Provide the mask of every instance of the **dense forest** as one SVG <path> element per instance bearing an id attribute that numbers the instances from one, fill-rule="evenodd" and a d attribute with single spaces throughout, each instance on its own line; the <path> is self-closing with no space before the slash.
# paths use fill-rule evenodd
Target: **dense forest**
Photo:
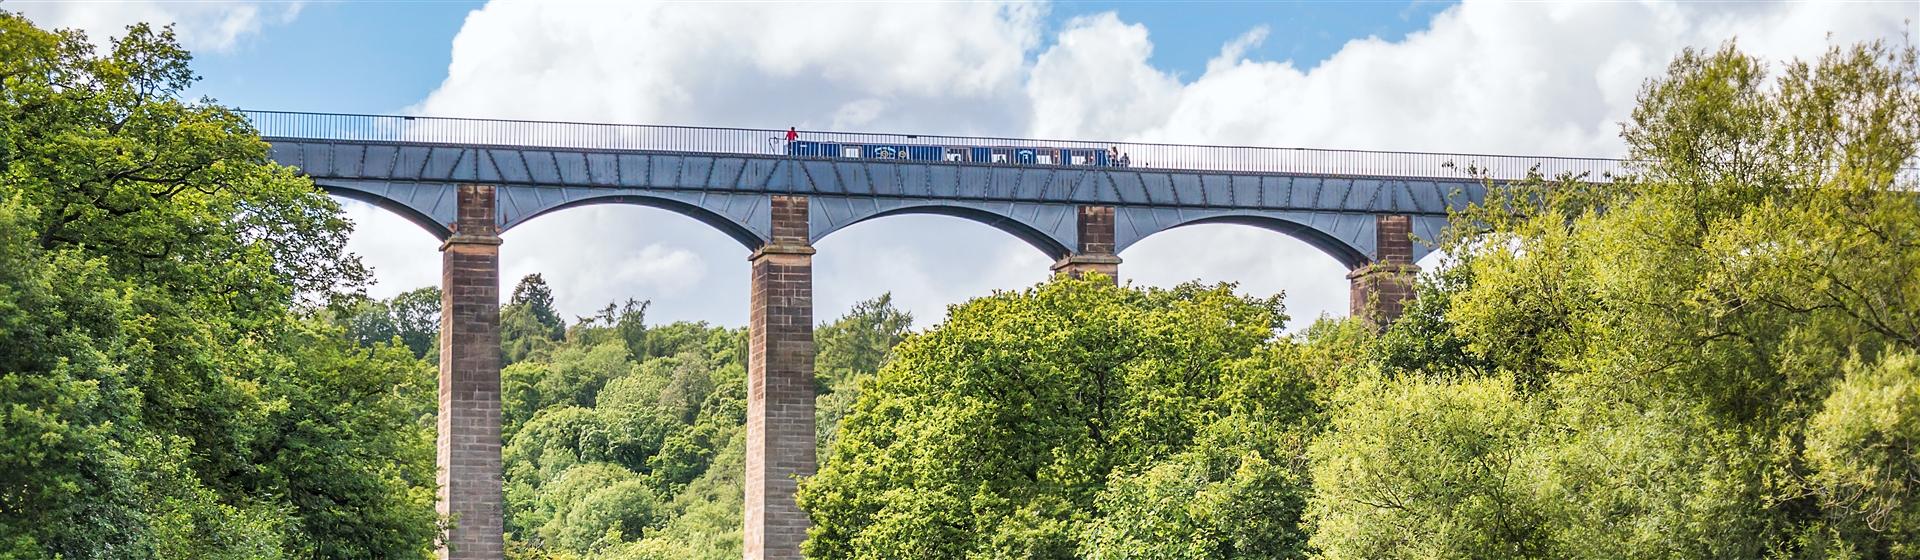
<path id="1" fill-rule="evenodd" d="M 1227 284 L 1149 288 L 1066 277 L 961 303 L 920 329 L 882 295 L 816 327 L 820 473 L 802 482 L 799 500 L 814 522 L 804 553 L 818 559 L 1920 558 L 1920 340 L 1920 64 L 1913 49 L 1876 44 L 1838 46 L 1813 61 L 1761 61 L 1731 44 L 1679 54 L 1663 76 L 1647 81 L 1621 134 L 1631 159 L 1625 175 L 1541 177 L 1490 186 L 1486 202 L 1457 212 L 1438 246 L 1449 258 L 1418 278 L 1417 298 L 1390 327 L 1324 317 L 1295 329 L 1280 297 L 1252 297 Z M 136 26 L 106 49 L 0 11 L 0 558 L 427 558 L 449 521 L 434 513 L 434 381 L 440 294 L 431 286 L 381 301 L 363 295 L 371 275 L 343 246 L 352 224 L 307 180 L 266 160 L 266 146 L 243 118 L 211 101 L 182 100 L 190 58 L 167 30 Z M 541 275 L 520 278 L 502 309 L 503 442 L 510 556 L 519 560 L 739 557 L 747 332 L 703 323 L 646 324 L 646 301 L 613 302 L 593 316 L 562 318 Z"/>

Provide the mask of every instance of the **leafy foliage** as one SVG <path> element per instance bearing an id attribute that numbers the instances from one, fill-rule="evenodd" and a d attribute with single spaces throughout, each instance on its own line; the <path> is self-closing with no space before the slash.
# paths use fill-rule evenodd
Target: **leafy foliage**
<path id="1" fill-rule="evenodd" d="M 817 354 L 815 364 L 815 381 L 820 393 L 816 400 L 816 428 L 819 435 L 817 457 L 827 457 L 838 436 L 839 425 L 859 397 L 861 385 L 873 378 L 896 345 L 904 340 L 913 320 L 911 314 L 892 308 L 890 294 L 884 294 L 878 298 L 859 303 L 840 321 L 820 325 L 815 332 Z"/>
<path id="2" fill-rule="evenodd" d="M 176 96 L 193 78 L 171 31 L 136 25 L 101 54 L 75 31 L 44 32 L 14 14 L 0 12 L 0 558 L 426 558 L 443 524 L 433 510 L 432 433 L 417 424 L 415 412 L 432 399 L 430 372 L 406 350 L 384 344 L 359 349 L 319 317 L 318 306 L 363 283 L 367 273 L 343 248 L 349 226 L 334 203 L 290 171 L 267 162 L 265 144 L 239 115 L 208 102 L 186 103 Z"/>
<path id="3" fill-rule="evenodd" d="M 1687 51 L 1674 61 L 1667 77 L 1649 82 L 1624 135 L 1640 168 L 1605 184 L 1560 178 L 1497 188 L 1487 204 L 1459 215 L 1448 248 L 1460 257 L 1458 281 L 1434 282 L 1422 295 L 1430 312 L 1407 324 L 1411 340 L 1388 348 L 1380 376 L 1343 387 L 1332 427 L 1313 447 L 1315 544 L 1330 558 L 1471 556 L 1552 557 L 1915 558 L 1911 430 L 1912 362 L 1920 313 L 1920 213 L 1909 174 L 1920 136 L 1920 78 L 1913 51 L 1868 44 L 1833 49 L 1818 60 L 1788 62 L 1777 75 L 1730 44 L 1714 52 Z"/>
<path id="4" fill-rule="evenodd" d="M 384 300 L 375 300 L 354 294 L 334 299 L 328 311 L 332 322 L 345 330 L 347 338 L 363 346 L 371 346 L 384 342 L 394 342 L 407 348 L 419 359 L 438 359 L 438 336 L 442 295 L 439 287 L 424 287 Z"/>
<path id="5" fill-rule="evenodd" d="M 820 475 L 803 482 L 799 499 L 815 520 L 805 550 L 813 558 L 1920 558 L 1920 199 L 1912 170 L 1920 147 L 1920 54 L 1873 43 L 1774 67 L 1735 48 L 1686 52 L 1645 89 L 1624 134 L 1636 166 L 1623 177 L 1545 177 L 1494 186 L 1484 204 L 1458 212 L 1442 245 L 1454 259 L 1422 281 L 1403 318 L 1379 336 L 1360 322 L 1324 320 L 1291 337 L 1275 334 L 1286 319 L 1279 298 L 1245 298 L 1228 285 L 1143 289 L 1068 277 L 955 305 L 942 325 L 918 334 L 885 295 L 816 330 Z M 0 11 L 0 558 L 427 558 L 446 521 L 433 512 L 432 387 L 439 293 L 430 287 L 378 302 L 355 293 L 368 274 L 343 247 L 350 224 L 308 181 L 270 163 L 258 135 L 231 110 L 176 98 L 193 78 L 170 30 L 136 26 L 102 53 L 73 31 L 48 32 Z M 537 274 L 521 279 L 501 316 L 509 556 L 519 559 L 736 558 L 740 556 L 747 332 L 694 323 L 646 326 L 647 303 L 630 300 L 569 324 L 554 313 L 552 288 Z"/>
<path id="6" fill-rule="evenodd" d="M 513 558 L 730 559 L 741 556 L 747 332 L 694 323 L 645 326 L 646 303 L 630 301 L 577 320 L 561 338 L 547 339 L 544 331 L 525 335 L 542 337 L 546 345 L 503 370 L 505 461 L 511 550 Z M 849 387 L 871 376 L 911 322 L 884 297 L 857 305 L 848 317 L 819 326 L 820 362 L 838 375 L 836 387 Z M 530 319 L 551 295 L 537 277 L 520 282 L 528 296 L 509 306 Z M 836 392 L 822 393 L 821 401 L 834 402 Z M 522 343 L 503 338 L 503 348 Z"/>
<path id="7" fill-rule="evenodd" d="M 1301 551 L 1254 535 L 1292 532 L 1303 497 L 1295 473 L 1270 466 L 1267 455 L 1293 464 L 1308 433 L 1303 421 L 1314 414 L 1297 348 L 1275 342 L 1275 331 L 1285 319 L 1278 301 L 1236 297 L 1229 286 L 1184 285 L 1169 291 L 1114 287 L 1103 278 L 1061 279 L 1022 292 L 1000 293 L 955 307 L 943 325 L 905 341 L 875 381 L 864 387 L 824 469 L 802 486 L 800 501 L 816 521 L 805 551 L 816 558 L 967 557 L 1074 558 L 1089 540 L 1103 557 L 1129 557 L 1129 550 L 1174 531 L 1190 542 L 1197 558 L 1294 557 Z M 1226 505 L 1221 511 L 1170 513 L 1155 504 L 1196 498 Z M 1292 495 L 1293 504 L 1247 504 L 1251 496 Z M 1144 518 L 1116 519 L 1100 512 Z"/>
<path id="8" fill-rule="evenodd" d="M 540 274 L 531 274 L 521 279 L 513 292 L 509 304 L 502 309 L 500 315 L 500 328 L 503 355 L 502 364 L 509 365 L 526 360 L 551 349 L 555 343 L 565 336 L 566 326 L 554 309 L 551 289 Z"/>

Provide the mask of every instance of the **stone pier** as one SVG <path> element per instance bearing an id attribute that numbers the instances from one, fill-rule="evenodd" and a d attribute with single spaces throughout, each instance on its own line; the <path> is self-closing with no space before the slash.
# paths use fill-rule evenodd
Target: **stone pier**
<path id="1" fill-rule="evenodd" d="M 455 526 L 439 549 L 441 558 L 498 560 L 504 557 L 503 522 L 499 316 L 499 237 L 495 229 L 495 193 L 493 187 L 464 185 L 457 190 L 458 215 L 453 234 L 443 245 L 442 307 L 438 393 L 438 454 L 439 512 L 453 515 Z"/>
<path id="2" fill-rule="evenodd" d="M 1050 269 L 1057 274 L 1067 274 L 1076 278 L 1087 272 L 1097 272 L 1117 282 L 1118 278 L 1117 270 L 1121 260 L 1115 253 L 1115 208 L 1107 206 L 1080 206 L 1077 215 L 1077 246 L 1074 253 L 1056 262 Z"/>
<path id="3" fill-rule="evenodd" d="M 798 479 L 816 473 L 813 314 L 811 295 L 811 256 L 815 251 L 809 244 L 809 199 L 801 196 L 772 196 L 770 213 L 772 240 L 752 254 L 747 435 L 745 471 L 744 555 L 747 560 L 797 560 L 810 521 L 795 501 Z"/>
<path id="4" fill-rule="evenodd" d="M 1414 297 L 1414 279 L 1420 269 L 1412 263 L 1411 218 L 1404 215 L 1376 215 L 1376 252 L 1372 263 L 1354 270 L 1346 276 L 1351 281 L 1350 296 L 1351 316 L 1364 318 L 1380 328 L 1384 328 L 1401 315 L 1406 301 Z"/>

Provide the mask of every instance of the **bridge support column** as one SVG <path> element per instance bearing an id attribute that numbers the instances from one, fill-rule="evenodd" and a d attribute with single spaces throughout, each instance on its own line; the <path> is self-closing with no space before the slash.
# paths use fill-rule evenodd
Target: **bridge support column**
<path id="1" fill-rule="evenodd" d="M 1050 269 L 1057 274 L 1066 274 L 1076 278 L 1087 272 L 1098 272 L 1116 283 L 1118 279 L 1117 269 L 1122 260 L 1115 253 L 1115 208 L 1106 206 L 1080 206 L 1077 214 L 1078 246 L 1073 254 L 1057 261 Z"/>
<path id="2" fill-rule="evenodd" d="M 447 559 L 503 559 L 503 517 L 499 316 L 499 239 L 495 229 L 495 195 L 493 187 L 462 185 L 457 190 L 457 219 L 452 236 L 443 245 L 442 309 L 438 393 L 438 511 L 455 516 L 455 528 L 441 545 L 440 556 Z"/>
<path id="3" fill-rule="evenodd" d="M 1347 276 L 1351 283 L 1350 302 L 1352 316 L 1361 317 L 1380 328 L 1384 328 L 1401 315 L 1406 301 L 1414 297 L 1414 279 L 1420 269 L 1412 263 L 1411 217 L 1402 215 L 1389 215 L 1376 217 L 1376 257 L 1374 262 L 1350 272 Z"/>
<path id="4" fill-rule="evenodd" d="M 795 497 L 799 479 L 816 473 L 816 437 L 814 407 L 814 350 L 811 290 L 811 256 L 815 250 L 809 246 L 808 198 L 797 196 L 773 196 L 771 206 L 771 241 L 753 253 L 750 316 L 750 344 L 745 486 L 744 555 L 747 560 L 798 560 L 809 522 L 805 512 L 798 507 Z"/>

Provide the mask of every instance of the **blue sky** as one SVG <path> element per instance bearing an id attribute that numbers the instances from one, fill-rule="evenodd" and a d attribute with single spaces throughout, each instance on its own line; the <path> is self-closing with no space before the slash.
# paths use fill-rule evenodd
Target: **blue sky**
<path id="1" fill-rule="evenodd" d="M 303 5 L 294 21 L 270 26 L 263 32 L 241 38 L 229 51 L 199 51 L 193 64 L 202 79 L 189 94 L 211 96 L 225 104 L 268 110 L 392 114 L 420 101 L 446 78 L 452 42 L 469 12 L 482 6 L 484 2 L 320 2 Z"/>
<path id="2" fill-rule="evenodd" d="M 1186 82 L 1201 75 L 1207 60 L 1219 54 L 1221 44 L 1259 25 L 1269 26 L 1270 36 L 1263 45 L 1246 52 L 1250 59 L 1278 61 L 1291 60 L 1305 69 L 1315 66 L 1352 39 L 1376 37 L 1395 42 L 1410 32 L 1425 28 L 1432 16 L 1457 2 L 1411 1 L 1228 1 L 1057 2 L 1053 19 L 1056 23 L 1074 16 L 1115 11 L 1122 21 L 1145 23 L 1152 31 L 1156 50 L 1150 61 L 1156 66 L 1177 71 Z"/>
<path id="3" fill-rule="evenodd" d="M 326 1 L 303 4 L 292 22 L 265 24 L 262 32 L 240 37 L 230 49 L 198 51 L 194 66 L 202 79 L 188 95 L 213 97 L 225 104 L 255 109 L 380 114 L 398 113 L 422 100 L 446 78 L 452 43 L 469 12 L 486 4 L 478 1 Z M 1269 26 L 1269 39 L 1246 54 L 1252 60 L 1293 60 L 1297 66 L 1313 67 L 1351 40 L 1372 36 L 1394 41 L 1425 27 L 1432 16 L 1454 3 L 1425 1 L 1155 1 L 1055 2 L 1048 16 L 1048 37 L 1072 17 L 1113 11 L 1125 22 L 1146 24 L 1156 45 L 1150 63 L 1190 81 L 1204 73 L 1206 61 L 1219 54 L 1221 45 L 1261 25 Z M 29 12 L 33 3 L 18 3 Z"/>

